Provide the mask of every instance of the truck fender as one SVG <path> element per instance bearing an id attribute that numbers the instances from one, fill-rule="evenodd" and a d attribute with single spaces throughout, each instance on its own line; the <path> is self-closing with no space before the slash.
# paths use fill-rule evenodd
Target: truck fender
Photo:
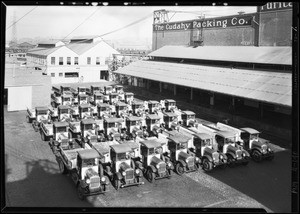
<path id="1" fill-rule="evenodd" d="M 260 148 L 256 147 L 255 147 L 251 149 L 251 154 L 255 151 L 259 151 L 257 152 L 262 153 L 262 150 Z"/>
<path id="2" fill-rule="evenodd" d="M 229 152 L 226 154 L 228 157 L 228 154 L 231 155 L 235 160 L 236 156 L 233 152 Z M 227 157 L 227 159 L 228 159 L 228 158 Z"/>
<path id="3" fill-rule="evenodd" d="M 102 164 L 99 164 L 99 175 L 101 178 L 104 174 L 104 172 Z"/>
<path id="4" fill-rule="evenodd" d="M 115 174 L 115 178 L 118 180 L 121 180 L 123 178 L 120 172 L 116 172 Z"/>
<path id="5" fill-rule="evenodd" d="M 201 158 L 202 161 L 202 163 L 205 158 L 209 160 L 211 162 L 213 162 L 213 160 L 211 156 L 205 155 Z"/>
<path id="6" fill-rule="evenodd" d="M 156 169 L 153 165 L 151 165 L 147 167 L 147 169 L 153 171 L 151 172 L 156 173 L 157 170 Z"/>
<path id="7" fill-rule="evenodd" d="M 140 161 L 136 161 L 135 163 L 136 167 L 143 171 L 144 168 L 142 163 Z"/>
<path id="8" fill-rule="evenodd" d="M 79 185 L 84 189 L 87 185 L 85 181 L 83 180 L 81 180 L 77 183 L 80 183 L 77 185 Z"/>
<path id="9" fill-rule="evenodd" d="M 250 155 L 248 151 L 244 150 L 242 150 L 244 154 L 245 152 L 246 157 L 250 157 Z"/>
<path id="10" fill-rule="evenodd" d="M 185 162 L 182 160 L 178 160 L 177 162 L 181 163 L 183 167 L 184 166 L 185 167 L 186 166 L 186 162 Z"/>

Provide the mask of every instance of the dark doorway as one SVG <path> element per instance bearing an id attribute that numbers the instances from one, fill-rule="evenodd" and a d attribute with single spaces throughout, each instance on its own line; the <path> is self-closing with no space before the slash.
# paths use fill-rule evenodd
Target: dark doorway
<path id="1" fill-rule="evenodd" d="M 8 98 L 7 95 L 8 97 L 8 89 L 4 89 L 4 95 L 3 93 L 4 98 L 3 96 L 3 101 L 4 103 L 2 104 L 7 105 L 8 100 L 7 102 Z"/>
<path id="2" fill-rule="evenodd" d="M 108 71 L 106 70 L 101 70 L 100 73 L 100 79 L 108 80 Z"/>

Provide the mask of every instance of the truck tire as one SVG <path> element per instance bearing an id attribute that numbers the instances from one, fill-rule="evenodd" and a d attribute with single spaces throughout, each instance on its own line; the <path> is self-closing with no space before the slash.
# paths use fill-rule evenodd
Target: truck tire
<path id="1" fill-rule="evenodd" d="M 148 169 L 146 175 L 147 173 L 147 178 L 150 183 L 153 183 L 154 182 L 155 174 L 155 172 L 154 174 L 150 168 Z"/>
<path id="2" fill-rule="evenodd" d="M 119 180 L 116 178 L 114 178 L 114 185 L 117 191 L 118 190 L 120 189 L 120 180 Z"/>
<path id="3" fill-rule="evenodd" d="M 80 185 L 80 183 L 77 187 L 77 194 L 80 200 L 84 200 L 85 199 L 84 192 L 84 191 Z"/>
<path id="4" fill-rule="evenodd" d="M 206 158 L 204 158 L 202 164 L 202 169 L 206 172 L 210 172 L 213 168 L 212 162 L 211 162 Z"/>
<path id="5" fill-rule="evenodd" d="M 178 175 L 182 175 L 184 172 L 184 168 L 180 162 L 178 162 L 175 167 L 175 170 Z"/>
<path id="6" fill-rule="evenodd" d="M 67 171 L 65 166 L 62 160 L 58 159 L 58 163 L 60 172 L 62 174 L 66 174 Z"/>
<path id="7" fill-rule="evenodd" d="M 262 161 L 262 157 L 260 152 L 258 150 L 254 150 L 251 155 L 253 160 L 256 162 L 261 162 Z"/>

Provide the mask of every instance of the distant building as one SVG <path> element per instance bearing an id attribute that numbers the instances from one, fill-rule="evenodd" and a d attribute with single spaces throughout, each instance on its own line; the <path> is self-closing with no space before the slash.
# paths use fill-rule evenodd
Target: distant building
<path id="1" fill-rule="evenodd" d="M 100 38 L 86 37 L 76 37 L 71 39 L 69 44 L 65 45 L 60 45 L 49 48 L 41 48 L 41 46 L 28 52 L 27 56 L 28 66 L 33 67 L 38 70 L 41 70 L 43 74 L 52 76 L 51 77 L 52 84 L 64 83 L 87 82 L 93 82 L 102 79 L 108 80 L 108 62 L 113 58 L 113 54 L 119 54 L 119 52 L 114 49 Z"/>

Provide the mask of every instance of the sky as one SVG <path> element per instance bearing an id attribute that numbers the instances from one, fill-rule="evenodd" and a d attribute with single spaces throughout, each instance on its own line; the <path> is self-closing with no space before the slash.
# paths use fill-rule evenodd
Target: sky
<path id="1" fill-rule="evenodd" d="M 213 6 L 207 7 L 195 6 L 190 7 L 184 6 L 161 6 L 157 7 L 149 6 L 84 6 L 7 6 L 6 25 L 6 42 L 11 41 L 12 37 L 14 18 L 13 20 L 14 13 L 16 22 L 14 26 L 16 31 L 17 39 L 27 38 L 44 37 L 56 39 L 60 39 L 64 38 L 69 39 L 73 36 L 92 35 L 103 35 L 107 33 L 123 27 L 136 21 L 141 20 L 135 24 L 122 30 L 101 37 L 106 40 L 112 40 L 126 43 L 130 42 L 135 43 L 141 42 L 143 45 L 147 44 L 151 46 L 152 36 L 153 11 L 163 9 L 171 11 L 187 11 L 187 13 L 171 12 L 169 14 L 170 21 L 179 21 L 195 19 L 200 15 L 204 14 L 206 18 L 229 15 L 236 15 L 239 11 L 243 11 L 247 13 L 251 13 L 256 12 L 256 7 L 245 7 Z"/>

